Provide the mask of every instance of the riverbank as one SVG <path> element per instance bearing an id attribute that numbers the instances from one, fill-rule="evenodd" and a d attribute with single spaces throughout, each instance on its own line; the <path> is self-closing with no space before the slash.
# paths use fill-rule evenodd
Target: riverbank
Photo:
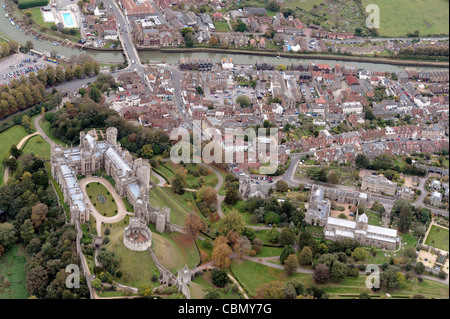
<path id="1" fill-rule="evenodd" d="M 158 49 L 137 47 L 138 51 L 169 53 L 218 53 L 225 54 L 248 55 L 275 57 L 279 56 L 283 58 L 298 59 L 329 60 L 335 60 L 355 62 L 396 65 L 401 66 L 413 66 L 422 67 L 445 68 L 449 68 L 449 62 L 420 61 L 418 60 L 400 60 L 377 57 L 373 57 L 353 56 L 333 54 L 299 54 L 270 52 L 266 51 L 245 50 L 222 48 L 210 48 L 206 47 L 188 48 L 162 48 Z"/>

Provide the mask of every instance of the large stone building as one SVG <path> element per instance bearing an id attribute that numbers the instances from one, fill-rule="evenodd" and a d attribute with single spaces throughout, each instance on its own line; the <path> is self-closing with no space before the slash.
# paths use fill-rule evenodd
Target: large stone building
<path id="1" fill-rule="evenodd" d="M 361 190 L 367 190 L 371 192 L 376 193 L 385 194 L 395 196 L 397 189 L 397 184 L 393 182 L 388 180 L 387 178 L 382 175 L 374 175 L 366 174 L 362 179 Z"/>
<path id="2" fill-rule="evenodd" d="M 328 217 L 327 223 L 324 230 L 326 239 L 337 241 L 345 239 L 350 239 L 358 242 L 363 245 L 374 246 L 391 250 L 395 250 L 399 238 L 397 234 L 397 230 L 388 228 L 370 225 L 368 223 L 369 219 L 367 215 L 364 214 L 360 215 L 357 214 L 355 219 L 356 221 L 345 220 L 340 218 Z"/>
<path id="3" fill-rule="evenodd" d="M 133 207 L 135 217 L 147 224 L 151 222 L 156 224 L 157 232 L 163 232 L 170 220 L 170 209 L 166 207 L 161 209 L 151 206 L 149 202 L 150 177 L 151 169 L 149 164 L 144 162 L 141 158 L 134 159 L 128 151 L 123 149 L 117 141 L 117 129 L 112 127 L 106 130 L 106 140 L 99 141 L 96 130 L 91 131 L 86 134 L 80 131 L 80 146 L 65 148 L 52 143 L 51 148 L 51 170 L 53 178 L 57 181 L 61 188 L 65 202 L 70 206 L 71 222 L 78 218 L 82 224 L 89 220 L 89 201 L 85 199 L 77 180 L 77 175 L 88 175 L 98 171 L 104 170 L 106 174 L 112 177 L 115 183 L 114 188 L 121 197 L 126 197 Z"/>
<path id="4" fill-rule="evenodd" d="M 334 189 L 314 186 L 311 192 L 311 197 L 308 206 L 305 218 L 306 222 L 314 225 L 325 226 L 324 230 L 326 239 L 337 241 L 344 239 L 351 239 L 365 245 L 375 246 L 392 250 L 396 248 L 397 240 L 397 231 L 387 228 L 376 226 L 368 225 L 368 218 L 365 214 L 361 215 L 356 214 L 355 221 L 351 221 L 339 218 L 330 217 L 331 205 L 330 200 L 336 201 L 338 198 L 343 202 L 348 203 L 352 200 L 354 204 L 362 204 L 367 205 L 369 200 L 366 194 L 359 200 L 359 196 L 344 197 L 345 192 L 335 192 Z"/>

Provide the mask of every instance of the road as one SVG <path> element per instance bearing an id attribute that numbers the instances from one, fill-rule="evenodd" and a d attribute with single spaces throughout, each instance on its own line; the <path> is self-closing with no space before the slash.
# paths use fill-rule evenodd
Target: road
<path id="1" fill-rule="evenodd" d="M 291 161 L 290 165 L 288 169 L 283 176 L 282 179 L 288 183 L 290 187 L 297 187 L 301 184 L 308 184 L 340 189 L 350 191 L 360 191 L 358 188 L 321 182 L 316 181 L 308 179 L 302 179 L 295 176 L 295 172 L 297 168 L 300 158 L 306 153 L 296 153 L 291 155 Z M 430 210 L 433 214 L 447 216 L 448 218 L 449 214 L 448 211 L 424 205 L 423 203 L 424 195 L 426 198 L 426 191 L 424 187 L 425 182 L 426 178 L 421 179 L 419 188 L 422 190 L 422 194 L 412 205 L 415 207 L 425 207 Z M 395 199 L 382 196 L 378 194 L 370 193 L 372 201 L 379 201 L 380 203 L 392 206 L 394 205 Z"/>
<path id="2" fill-rule="evenodd" d="M 118 33 L 120 41 L 121 41 L 123 50 L 129 65 L 128 70 L 131 71 L 136 71 L 140 76 L 142 80 L 146 85 L 147 91 L 150 91 L 150 84 L 147 77 L 145 75 L 145 69 L 141 62 L 138 52 L 135 47 L 132 38 L 132 31 L 127 19 L 117 4 L 115 0 L 104 0 L 104 5 L 110 7 L 116 17 L 117 24 L 119 33 Z"/>

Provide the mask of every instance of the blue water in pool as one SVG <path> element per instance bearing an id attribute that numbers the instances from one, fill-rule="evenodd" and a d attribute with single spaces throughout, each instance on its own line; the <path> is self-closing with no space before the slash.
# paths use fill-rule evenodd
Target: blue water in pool
<path id="1" fill-rule="evenodd" d="M 67 27 L 74 27 L 74 24 L 70 13 L 62 13 L 66 28 Z"/>

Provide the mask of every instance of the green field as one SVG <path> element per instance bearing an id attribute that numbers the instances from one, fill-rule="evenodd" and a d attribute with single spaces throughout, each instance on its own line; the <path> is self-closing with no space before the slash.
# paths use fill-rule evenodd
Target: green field
<path id="1" fill-rule="evenodd" d="M 200 259 L 195 243 L 189 236 L 178 232 L 165 232 L 162 234 L 157 233 L 153 225 L 151 225 L 152 235 L 152 248 L 160 263 L 174 273 L 187 264 L 191 268 L 195 267 L 199 263 Z"/>
<path id="2" fill-rule="evenodd" d="M 214 26 L 216 31 L 221 32 L 227 32 L 231 31 L 227 22 L 228 21 L 214 21 Z"/>
<path id="3" fill-rule="evenodd" d="M 0 299 L 26 299 L 29 297 L 28 292 L 26 288 L 26 274 L 25 269 L 26 259 L 20 250 L 19 246 L 14 246 L 1 257 L 0 258 L 0 279 L 5 277 L 10 281 L 10 286 L 6 288 L 0 285 Z"/>
<path id="4" fill-rule="evenodd" d="M 449 34 L 449 0 L 429 0 L 425 1 L 417 0 L 363 0 L 363 5 L 366 6 L 370 4 L 377 4 L 380 9 L 380 28 L 378 31 L 380 36 L 404 36 L 410 33 L 414 33 L 415 30 L 419 30 L 421 36 L 426 36 L 430 34 Z"/>
<path id="5" fill-rule="evenodd" d="M 213 285 L 211 278 L 211 271 L 206 271 L 200 276 L 195 277 L 192 281 L 190 286 L 191 296 L 192 299 L 202 299 L 205 294 L 205 289 L 217 288 L 221 299 L 238 299 L 241 297 L 237 293 L 233 293 L 230 288 L 226 293 L 224 288 L 218 288 Z M 231 284 L 226 284 L 229 285 Z"/>
<path id="6" fill-rule="evenodd" d="M 50 159 L 50 153 L 51 149 L 50 144 L 47 143 L 41 136 L 37 135 L 37 136 L 32 137 L 27 141 L 25 145 L 22 149 L 24 154 L 27 153 L 33 153 L 42 158 L 46 159 Z"/>
<path id="7" fill-rule="evenodd" d="M 116 216 L 118 208 L 117 205 L 113 200 L 113 196 L 109 193 L 105 186 L 100 183 L 89 183 L 86 187 L 86 191 L 90 198 L 90 200 L 97 210 L 102 216 L 111 217 Z M 98 198 L 100 195 L 107 199 L 105 203 L 100 202 Z"/>
<path id="8" fill-rule="evenodd" d="M 30 11 L 32 15 L 31 16 L 34 22 L 40 26 L 44 26 L 48 28 L 49 28 L 56 23 L 52 22 L 44 22 L 43 19 L 41 12 L 41 8 L 40 7 L 36 7 L 34 8 L 24 9 L 24 12 Z"/>
<path id="9" fill-rule="evenodd" d="M 431 246 L 432 246 L 438 249 L 443 250 L 448 252 L 449 250 L 449 230 L 435 225 L 433 225 L 427 237 L 425 244 Z"/>
<path id="10" fill-rule="evenodd" d="M 255 296 L 258 287 L 270 282 L 275 281 L 287 282 L 288 278 L 281 269 L 277 269 L 249 261 L 233 262 L 231 269 L 235 276 L 251 295 Z M 330 282 L 323 284 L 318 284 L 313 281 L 311 274 L 295 273 L 291 278 L 295 278 L 302 282 L 307 287 L 314 285 L 323 289 L 333 298 L 337 297 L 344 298 L 354 298 L 362 292 L 368 292 L 373 297 L 381 297 L 385 292 L 375 293 L 369 291 L 365 284 L 366 276 L 361 275 L 357 278 L 348 277 L 341 282 L 337 283 Z M 416 282 L 408 281 L 405 286 L 391 293 L 392 297 L 407 297 L 417 294 L 422 294 L 428 297 L 435 298 L 443 298 L 447 299 L 449 295 L 448 286 L 444 284 L 424 279 L 422 283 Z"/>
<path id="11" fill-rule="evenodd" d="M 314 5 L 319 5 L 325 1 L 322 0 L 286 0 L 285 2 L 285 6 L 293 10 L 297 8 L 297 7 L 305 10 L 309 10 L 313 9 Z"/>
<path id="12" fill-rule="evenodd" d="M 118 268 L 123 274 L 121 278 L 114 278 L 114 280 L 122 284 L 138 288 L 141 284 L 149 284 L 154 288 L 160 284 L 151 282 L 152 275 L 155 274 L 159 277 L 159 273 L 148 251 L 144 251 L 140 252 L 132 251 L 125 247 L 123 243 L 123 228 L 121 229 L 112 230 L 110 237 L 110 241 L 106 246 L 107 250 L 114 253 L 114 255 L 119 261 L 119 266 Z"/>
<path id="13" fill-rule="evenodd" d="M 0 186 L 3 182 L 3 167 L 2 163 L 9 153 L 10 148 L 13 144 L 17 144 L 22 138 L 28 135 L 27 130 L 22 126 L 17 125 L 1 133 L 0 134 Z"/>
<path id="14" fill-rule="evenodd" d="M 182 195 L 178 195 L 173 193 L 170 188 L 162 188 L 157 186 L 150 189 L 150 195 L 149 199 L 152 206 L 165 207 L 163 206 L 171 208 L 170 219 L 171 222 L 180 226 L 184 226 L 184 223 L 187 215 L 191 212 L 195 211 L 195 206 L 194 199 L 190 192 L 186 192 Z"/>
<path id="15" fill-rule="evenodd" d="M 41 119 L 39 122 L 41 127 L 44 132 L 51 140 L 57 144 L 62 146 L 66 146 L 67 145 L 55 137 L 53 135 L 51 132 L 51 123 L 45 120 Z"/>

